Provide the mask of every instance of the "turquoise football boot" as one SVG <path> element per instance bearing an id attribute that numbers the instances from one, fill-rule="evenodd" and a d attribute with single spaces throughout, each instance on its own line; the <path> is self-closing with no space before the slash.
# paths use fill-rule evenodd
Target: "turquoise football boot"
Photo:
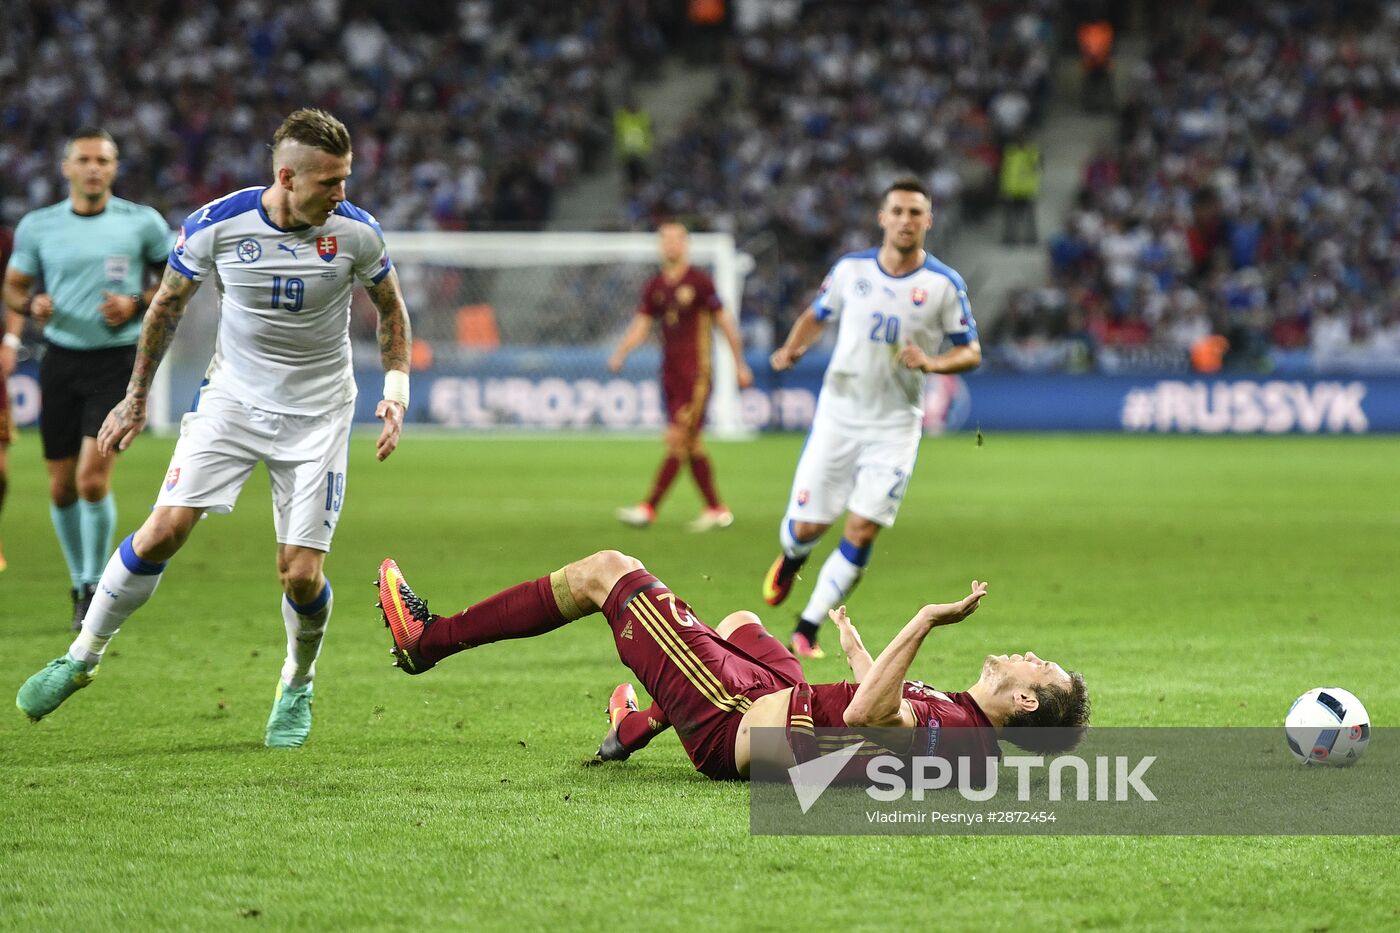
<path id="1" fill-rule="evenodd" d="M 265 745 L 269 747 L 290 748 L 301 747 L 309 735 L 312 719 L 313 684 L 309 682 L 303 686 L 292 688 L 279 680 L 273 707 L 267 723 L 265 738 Z"/>
<path id="2" fill-rule="evenodd" d="M 31 721 L 36 722 L 55 710 L 71 695 L 91 683 L 97 672 L 96 665 L 90 671 L 86 664 L 65 654 L 49 663 L 25 682 L 17 693 L 16 705 Z"/>

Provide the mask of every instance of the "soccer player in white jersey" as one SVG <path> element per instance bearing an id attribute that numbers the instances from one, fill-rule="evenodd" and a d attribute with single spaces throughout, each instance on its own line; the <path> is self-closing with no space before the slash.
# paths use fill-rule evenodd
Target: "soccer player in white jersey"
<path id="1" fill-rule="evenodd" d="M 800 315 L 783 344 L 770 357 L 774 371 L 789 369 L 809 348 L 832 318 L 839 320 L 836 345 L 826 371 L 812 427 L 795 474 L 787 512 L 779 530 L 782 550 L 763 581 L 763 597 L 776 607 L 788 596 L 797 574 L 821 536 L 845 512 L 842 540 L 824 563 L 789 644 L 802 657 L 822 657 L 816 632 L 830 609 L 843 603 L 866 569 L 879 529 L 893 525 L 915 464 L 922 432 L 924 385 L 927 373 L 961 373 L 979 366 L 982 354 L 964 283 L 958 273 L 922 249 L 932 221 L 928 192 L 916 178 L 898 179 L 883 193 L 877 219 L 884 233 L 881 247 L 845 255 L 834 265 L 813 304 Z M 941 352 L 945 337 L 951 347 Z"/>
<path id="2" fill-rule="evenodd" d="M 219 279 L 221 315 L 216 349 L 195 409 L 182 420 L 181 433 L 154 508 L 142 527 L 125 539 L 107 564 L 80 634 L 68 651 L 25 682 L 17 697 L 17 706 L 36 722 L 90 681 L 109 642 L 125 619 L 152 596 L 168 560 L 179 550 L 204 512 L 228 513 L 256 463 L 265 462 L 271 479 L 287 650 L 265 736 L 267 746 L 300 747 L 310 731 L 313 671 L 332 606 L 332 592 L 322 568 L 346 495 L 347 448 L 356 395 L 348 330 L 351 290 L 362 281 L 379 313 L 379 343 L 386 380 L 375 414 L 385 422 L 376 446 L 381 461 L 396 449 L 408 400 L 410 323 L 378 222 L 345 199 L 353 155 L 348 131 L 334 116 L 307 108 L 288 116 L 273 138 L 274 184 L 237 191 L 196 211 L 185 221 L 145 320 L 126 397 L 108 416 L 97 438 L 103 453 L 127 447 L 144 427 L 150 384 L 191 295 L 211 275 Z"/>

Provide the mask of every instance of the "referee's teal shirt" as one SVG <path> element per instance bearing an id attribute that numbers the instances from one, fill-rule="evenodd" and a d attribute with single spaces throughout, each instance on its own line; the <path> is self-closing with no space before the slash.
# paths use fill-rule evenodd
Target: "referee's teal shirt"
<path id="1" fill-rule="evenodd" d="M 23 217 L 16 229 L 10 267 L 29 276 L 42 279 L 42 288 L 54 301 L 54 312 L 43 332 L 47 341 L 69 350 L 92 350 L 135 345 L 140 334 L 141 318 L 135 318 L 115 328 L 108 326 L 100 312 L 104 290 L 121 296 L 142 292 L 146 265 L 165 262 L 174 238 L 162 216 L 154 208 L 111 196 L 103 212 L 85 217 L 74 212 L 69 199 L 34 211 Z"/>

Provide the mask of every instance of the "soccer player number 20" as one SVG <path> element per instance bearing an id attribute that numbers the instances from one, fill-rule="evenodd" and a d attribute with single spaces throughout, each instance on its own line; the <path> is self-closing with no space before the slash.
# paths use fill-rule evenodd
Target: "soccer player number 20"
<path id="1" fill-rule="evenodd" d="M 302 309 L 304 299 L 305 287 L 304 280 L 300 278 L 288 278 L 285 282 L 285 291 L 283 280 L 280 276 L 274 276 L 272 280 L 272 291 L 271 308 L 276 309 L 280 308 L 292 312 L 296 312 Z"/>
<path id="2" fill-rule="evenodd" d="M 881 312 L 877 311 L 873 313 L 873 325 L 869 336 L 872 342 L 881 342 L 892 345 L 897 344 L 899 339 L 900 323 L 899 317 L 894 315 L 887 316 Z"/>

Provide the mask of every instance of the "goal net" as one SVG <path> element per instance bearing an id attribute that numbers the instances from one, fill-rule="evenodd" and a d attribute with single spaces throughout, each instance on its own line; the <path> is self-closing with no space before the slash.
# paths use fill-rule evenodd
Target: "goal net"
<path id="1" fill-rule="evenodd" d="M 415 342 L 410 421 L 466 430 L 529 429 L 658 430 L 665 422 L 665 411 L 658 379 L 660 355 L 654 340 L 632 354 L 621 374 L 609 373 L 606 362 L 634 313 L 645 281 L 657 271 L 657 240 L 649 233 L 497 233 L 403 232 L 385 234 L 412 319 Z M 206 287 L 195 296 L 160 374 L 150 421 L 155 429 L 173 429 L 190 406 L 212 351 L 217 320 L 215 287 Z M 753 261 L 738 252 L 729 234 L 695 233 L 690 238 L 692 264 L 710 271 L 725 307 L 737 319 L 744 277 Z M 383 376 L 375 336 L 376 312 L 361 288 L 352 302 L 351 332 L 360 397 L 356 420 L 371 421 Z M 719 436 L 744 436 L 736 372 L 727 344 L 716 333 L 713 390 L 709 413 L 710 428 Z"/>

